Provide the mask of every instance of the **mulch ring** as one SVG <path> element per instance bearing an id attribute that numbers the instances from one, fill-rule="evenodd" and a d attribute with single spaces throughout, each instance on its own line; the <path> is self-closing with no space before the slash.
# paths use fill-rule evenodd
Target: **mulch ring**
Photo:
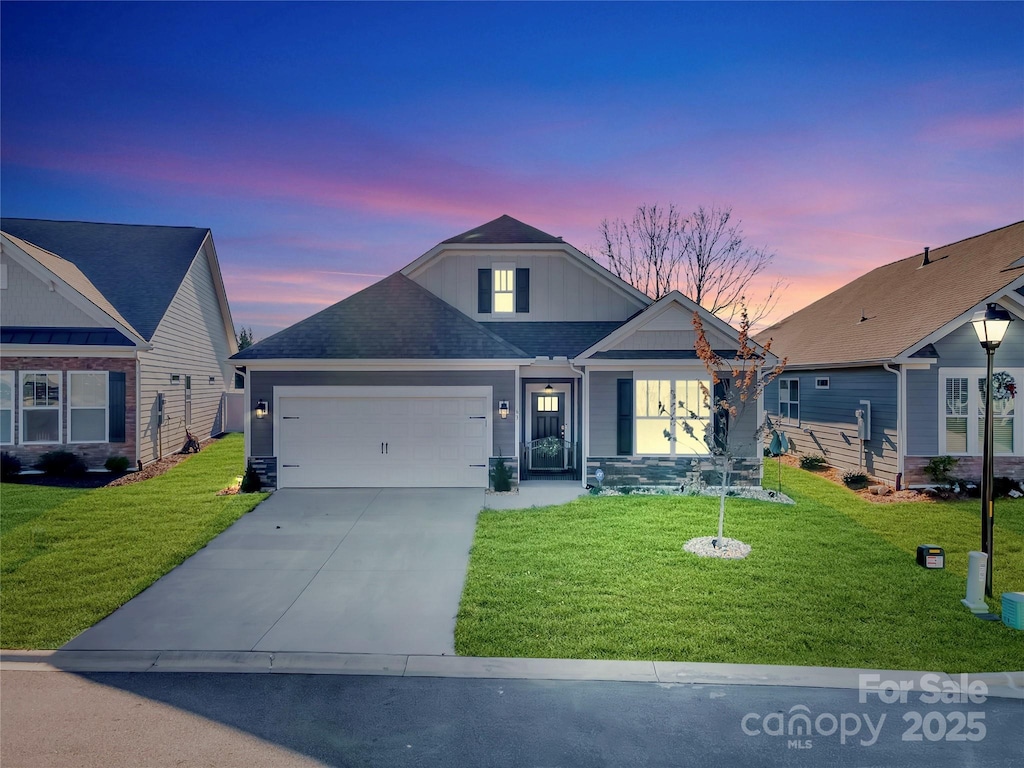
<path id="1" fill-rule="evenodd" d="M 850 489 L 864 500 L 873 503 L 920 502 L 934 502 L 938 500 L 935 496 L 921 491 L 906 489 L 882 495 L 871 492 L 870 487 L 859 490 Z M 812 471 L 817 475 L 825 478 L 845 488 L 842 478 L 843 472 L 829 465 L 820 470 Z M 789 466 L 799 468 L 800 464 L 800 457 L 792 455 L 782 455 L 782 463 Z M 880 481 L 874 478 L 869 478 L 870 485 L 885 485 Z M 777 458 L 766 458 L 765 461 L 777 461 Z"/>

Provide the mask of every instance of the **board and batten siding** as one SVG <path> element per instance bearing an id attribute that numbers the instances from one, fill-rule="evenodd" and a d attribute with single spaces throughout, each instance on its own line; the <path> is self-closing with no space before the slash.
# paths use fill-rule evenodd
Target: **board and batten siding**
<path id="1" fill-rule="evenodd" d="M 986 365 L 986 356 L 969 321 L 934 344 L 939 359 L 927 370 L 912 370 L 907 372 L 907 405 L 908 417 L 907 456 L 934 457 L 939 453 L 939 438 L 940 410 L 944 405 L 939 392 L 941 370 L 947 368 L 977 368 L 983 373 Z M 994 353 L 994 370 L 1024 367 L 1024 322 L 1010 322 L 1004 341 Z M 1018 382 L 1018 398 L 1024 397 L 1024 382 Z"/>
<path id="2" fill-rule="evenodd" d="M 223 432 L 222 397 L 233 371 L 226 370 L 226 361 L 231 353 L 224 321 L 213 278 L 205 243 L 191 265 L 151 340 L 154 349 L 140 353 L 140 458 L 143 464 L 180 450 L 185 441 L 185 414 L 186 376 L 191 376 L 191 431 L 200 441 Z M 157 428 L 157 395 L 160 391 L 164 394 L 164 422 Z M 178 383 L 171 383 L 171 375 L 179 375 Z"/>
<path id="3" fill-rule="evenodd" d="M 457 253 L 442 256 L 413 278 L 419 284 L 473 319 L 480 321 L 605 321 L 624 320 L 643 308 L 644 304 L 638 299 L 628 296 L 560 252 L 554 249 L 550 252 L 517 253 L 510 251 L 482 252 L 478 254 Z M 483 314 L 478 312 L 478 269 L 491 269 L 500 264 L 530 270 L 530 309 L 529 313 Z"/>
<path id="4" fill-rule="evenodd" d="M 251 413 L 257 401 L 266 400 L 273 407 L 275 386 L 367 386 L 367 396 L 372 398 L 375 388 L 385 386 L 488 386 L 492 388 L 493 453 L 507 457 L 517 457 L 515 418 L 501 419 L 496 411 L 500 400 L 515 401 L 515 375 L 513 371 L 267 371 L 252 370 L 249 375 L 249 408 Z M 252 457 L 274 457 L 274 413 L 263 419 L 249 419 Z"/>
<path id="5" fill-rule="evenodd" d="M 897 408 L 898 394 L 897 377 L 880 367 L 866 367 L 797 371 L 785 371 L 767 387 L 764 394 L 766 411 L 773 421 L 779 423 L 789 439 L 791 452 L 800 455 L 823 455 L 831 466 L 844 471 L 860 471 L 891 484 L 895 483 L 898 470 L 897 429 Z M 798 379 L 800 391 L 799 401 L 800 417 L 798 422 L 779 419 L 779 379 Z M 871 439 L 862 444 L 857 437 L 857 422 L 855 412 L 862 407 L 861 399 L 871 402 Z M 828 377 L 829 389 L 816 389 L 815 380 Z"/>
<path id="6" fill-rule="evenodd" d="M 50 327 L 101 327 L 97 321 L 55 291 L 50 290 L 50 286 L 13 260 L 4 256 L 0 263 L 7 266 L 7 285 L 0 298 L 0 325 L 7 327 L 29 326 Z"/>

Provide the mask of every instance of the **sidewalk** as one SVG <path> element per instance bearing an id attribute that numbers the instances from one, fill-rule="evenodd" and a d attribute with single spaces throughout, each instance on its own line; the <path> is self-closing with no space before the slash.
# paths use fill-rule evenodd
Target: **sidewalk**
<path id="1" fill-rule="evenodd" d="M 163 672 L 278 674 L 370 675 L 418 677 L 642 682 L 664 684 L 718 685 L 748 685 L 847 689 L 860 689 L 862 675 L 877 675 L 879 681 L 917 679 L 926 674 L 935 674 L 935 685 L 952 689 L 967 682 L 980 681 L 986 684 L 990 697 L 1024 700 L 1024 671 L 959 675 L 906 671 L 816 667 L 669 662 L 495 658 L 442 656 L 283 652 L 135 651 L 59 651 L 0 650 L 0 671 L 79 672 Z"/>

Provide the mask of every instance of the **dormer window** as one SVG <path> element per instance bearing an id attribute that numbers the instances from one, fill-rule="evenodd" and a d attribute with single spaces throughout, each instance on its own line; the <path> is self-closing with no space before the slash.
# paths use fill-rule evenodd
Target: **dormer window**
<path id="1" fill-rule="evenodd" d="M 530 272 L 528 268 L 517 268 L 512 264 L 495 264 L 492 269 L 478 269 L 478 314 L 499 314 L 530 313 Z"/>
<path id="2" fill-rule="evenodd" d="M 511 313 L 515 311 L 515 268 L 510 265 L 496 265 L 493 271 L 493 313 Z"/>

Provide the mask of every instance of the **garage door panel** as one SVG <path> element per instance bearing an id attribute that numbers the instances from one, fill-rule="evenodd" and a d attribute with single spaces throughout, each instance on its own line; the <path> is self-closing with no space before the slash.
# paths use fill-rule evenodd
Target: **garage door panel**
<path id="1" fill-rule="evenodd" d="M 279 404 L 279 486 L 284 487 L 405 486 L 442 487 L 483 487 L 487 485 L 488 419 L 470 417 L 486 415 L 490 406 L 490 397 L 281 397 Z"/>

